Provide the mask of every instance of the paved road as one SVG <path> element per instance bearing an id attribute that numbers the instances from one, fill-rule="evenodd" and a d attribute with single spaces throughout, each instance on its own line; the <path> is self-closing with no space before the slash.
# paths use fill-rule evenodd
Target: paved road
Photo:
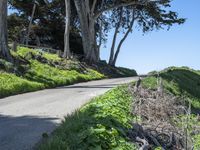
<path id="1" fill-rule="evenodd" d="M 61 87 L 53 89 L 49 89 L 31 93 L 23 94 L 2 99 L 0 99 L 0 150 L 28 150 L 32 149 L 35 144 L 41 139 L 43 133 L 50 133 L 56 128 L 66 115 L 71 113 L 82 106 L 84 104 L 88 102 L 91 98 L 104 93 L 108 90 L 120 84 L 126 83 L 137 79 L 137 77 L 133 77 L 129 78 L 110 79 L 81 83 L 69 86 Z"/>

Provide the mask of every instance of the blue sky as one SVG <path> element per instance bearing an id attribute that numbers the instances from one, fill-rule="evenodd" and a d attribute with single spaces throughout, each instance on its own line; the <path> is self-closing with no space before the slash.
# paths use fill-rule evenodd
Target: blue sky
<path id="1" fill-rule="evenodd" d="M 185 24 L 178 26 L 176 25 L 169 30 L 171 31 L 162 30 L 158 31 L 154 31 L 145 35 L 140 31 L 135 30 L 128 38 L 123 45 L 122 49 L 117 62 L 117 66 L 128 67 L 134 69 L 139 73 L 146 73 L 153 70 L 160 70 L 170 66 L 186 66 L 191 67 L 195 69 L 200 69 L 200 0 L 175 0 L 172 4 L 172 10 L 179 12 L 180 17 L 187 18 L 187 20 Z M 101 59 L 108 59 L 111 40 L 112 33 L 108 42 L 107 47 L 102 50 Z"/>

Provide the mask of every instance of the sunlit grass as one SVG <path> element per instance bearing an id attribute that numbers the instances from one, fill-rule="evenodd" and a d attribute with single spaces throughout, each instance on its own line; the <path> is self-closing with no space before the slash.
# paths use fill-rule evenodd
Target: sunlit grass
<path id="1" fill-rule="evenodd" d="M 131 94 L 127 89 L 127 86 L 123 86 L 115 89 L 111 90 L 104 95 L 93 99 L 92 101 L 71 115 L 66 117 L 65 121 L 63 123 L 53 134 L 47 141 L 40 145 L 38 149 L 43 150 L 61 150 L 65 149 L 88 150 L 97 150 L 95 149 L 101 150 L 108 149 L 112 150 L 116 149 L 123 150 L 136 150 L 136 147 L 126 137 L 127 132 L 131 125 L 131 121 L 133 118 L 131 114 L 131 105 L 133 101 Z"/>
<path id="2" fill-rule="evenodd" d="M 1 70 L 0 77 L 0 97 L 10 96 L 10 95 L 33 91 L 39 90 L 45 88 L 50 88 L 58 86 L 68 85 L 80 82 L 101 79 L 106 77 L 104 75 L 92 69 L 84 68 L 84 71 L 79 71 L 77 66 L 79 65 L 78 62 L 73 62 L 73 60 L 63 60 L 59 56 L 55 54 L 51 54 L 44 52 L 23 47 L 18 47 L 17 53 L 12 51 L 12 56 L 20 60 L 24 63 L 14 64 L 10 63 L 0 58 L 0 72 Z M 45 58 L 47 61 L 47 63 L 43 63 L 33 58 L 39 55 L 41 58 Z M 64 63 L 64 65 L 70 66 L 69 69 L 63 68 L 63 66 L 59 66 L 59 63 Z M 57 61 L 57 66 L 52 65 L 52 61 L 53 62 Z M 30 57 L 27 55 L 33 55 L 34 57 Z"/>
<path id="3" fill-rule="evenodd" d="M 13 74 L 3 73 L 5 72 L 0 72 L 0 97 L 2 97 L 10 95 L 22 93 L 27 92 L 39 90 L 44 88 L 44 85 L 40 83 L 27 80 L 23 78 L 17 76 Z"/>

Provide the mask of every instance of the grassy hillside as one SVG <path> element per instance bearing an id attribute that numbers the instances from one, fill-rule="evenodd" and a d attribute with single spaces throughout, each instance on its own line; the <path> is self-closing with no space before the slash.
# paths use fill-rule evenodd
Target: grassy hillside
<path id="1" fill-rule="evenodd" d="M 73 84 L 73 83 L 85 81 L 94 80 L 105 78 L 103 74 L 89 68 L 82 66 L 79 61 L 64 60 L 54 54 L 45 53 L 38 50 L 34 50 L 20 47 L 17 52 L 12 52 L 13 57 L 15 58 L 15 62 L 13 64 L 5 61 L 6 60 L 0 60 L 0 97 L 3 97 L 26 92 L 34 91 L 46 88 L 50 88 L 58 86 Z"/>
<path id="2" fill-rule="evenodd" d="M 39 90 L 44 88 L 44 85 L 38 82 L 34 82 L 21 77 L 19 77 L 14 74 L 2 72 L 0 72 L 0 97 L 8 96 L 10 95 L 22 93 L 27 92 Z"/>
<path id="3" fill-rule="evenodd" d="M 163 85 L 166 93 L 171 93 L 176 96 L 181 98 L 182 100 L 186 100 L 187 104 L 186 102 L 187 108 L 190 102 L 192 106 L 191 113 L 189 117 L 190 122 L 187 128 L 188 132 L 192 138 L 194 146 L 194 150 L 199 150 L 200 148 L 200 135 L 196 130 L 197 127 L 200 127 L 200 121 L 196 118 L 198 118 L 197 115 L 200 114 L 200 72 L 186 67 L 179 67 L 181 68 L 175 67 L 171 67 L 159 72 L 159 76 L 162 77 L 163 81 Z M 149 88 L 153 90 L 156 90 L 157 81 L 157 77 L 158 73 L 155 72 L 150 74 L 152 75 L 142 81 L 142 85 L 147 88 Z M 182 116 L 180 117 L 187 118 L 186 116 Z"/>
<path id="4" fill-rule="evenodd" d="M 60 58 L 58 55 L 45 52 L 22 47 L 18 47 L 17 52 L 11 51 L 14 59 L 14 63 L 10 63 L 0 58 L 0 98 L 16 94 L 27 92 L 34 91 L 46 88 L 52 88 L 58 86 L 73 84 L 79 82 L 102 79 L 109 77 L 115 77 L 130 76 L 137 75 L 134 70 L 117 68 L 111 67 L 112 72 L 106 74 L 103 69 L 97 66 L 89 66 L 85 63 L 77 60 L 68 60 Z M 104 68 L 109 68 L 110 66 L 104 64 Z"/>
<path id="5" fill-rule="evenodd" d="M 186 67 L 179 67 L 181 68 L 175 67 L 171 67 L 164 70 L 159 73 L 160 77 L 162 77 L 164 86 L 167 91 L 177 96 L 187 97 L 191 100 L 193 108 L 200 109 L 200 72 Z M 157 81 L 156 77 L 158 73 L 154 72 L 151 77 L 147 78 L 143 81 L 144 86 L 146 87 L 150 87 L 153 89 L 157 88 L 156 87 Z"/>

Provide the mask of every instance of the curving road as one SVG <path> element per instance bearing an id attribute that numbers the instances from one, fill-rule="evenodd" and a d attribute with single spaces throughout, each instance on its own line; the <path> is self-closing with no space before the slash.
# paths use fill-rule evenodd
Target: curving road
<path id="1" fill-rule="evenodd" d="M 108 79 L 96 81 L 81 83 L 69 86 L 61 87 L 53 89 L 49 89 L 35 92 L 29 93 L 13 96 L 6 98 L 0 99 L 0 150 L 28 150 L 33 149 L 34 145 L 41 139 L 43 133 L 50 133 L 57 127 L 64 117 L 79 108 L 86 103 L 93 97 L 100 95 L 104 93 L 110 89 L 121 84 L 126 83 L 137 80 L 137 77 L 132 77 L 130 78 L 126 78 Z"/>

